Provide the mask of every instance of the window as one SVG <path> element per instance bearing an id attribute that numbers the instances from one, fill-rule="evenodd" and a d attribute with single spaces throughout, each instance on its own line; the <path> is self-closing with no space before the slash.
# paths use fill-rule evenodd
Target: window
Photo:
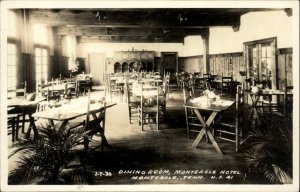
<path id="1" fill-rule="evenodd" d="M 8 43 L 7 48 L 7 86 L 8 90 L 15 90 L 17 85 L 17 72 L 16 74 L 17 68 L 17 48 L 16 44 L 12 43 Z M 15 93 L 10 92 L 9 94 L 8 92 L 8 97 L 12 97 L 16 96 Z"/>
<path id="2" fill-rule="evenodd" d="M 271 77 L 271 47 L 270 43 L 266 44 L 262 44 L 261 49 L 262 56 L 261 57 L 261 79 L 266 81 L 270 81 Z"/>
<path id="3" fill-rule="evenodd" d="M 36 76 L 36 85 L 43 83 L 48 81 L 48 52 L 46 48 L 45 48 L 37 47 L 39 48 L 35 48 L 35 52 Z"/>

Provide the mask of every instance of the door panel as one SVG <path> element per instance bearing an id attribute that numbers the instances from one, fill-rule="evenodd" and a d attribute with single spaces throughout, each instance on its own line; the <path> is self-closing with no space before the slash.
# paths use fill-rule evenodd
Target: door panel
<path id="1" fill-rule="evenodd" d="M 104 85 L 105 79 L 106 70 L 105 59 L 105 54 L 103 53 L 90 53 L 88 54 L 89 62 L 89 66 L 87 70 L 87 72 L 94 75 L 93 82 L 96 85 Z"/>

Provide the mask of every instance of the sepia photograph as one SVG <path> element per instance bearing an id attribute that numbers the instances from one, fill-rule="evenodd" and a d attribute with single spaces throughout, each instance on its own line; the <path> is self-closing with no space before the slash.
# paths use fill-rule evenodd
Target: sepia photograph
<path id="1" fill-rule="evenodd" d="M 1 165 L 1 191 L 275 191 L 299 191 L 299 2 L 294 0 L 288 1 L 137 1 L 49 1 L 13 1 L 1 0 L 1 52 L 0 79 Z"/>

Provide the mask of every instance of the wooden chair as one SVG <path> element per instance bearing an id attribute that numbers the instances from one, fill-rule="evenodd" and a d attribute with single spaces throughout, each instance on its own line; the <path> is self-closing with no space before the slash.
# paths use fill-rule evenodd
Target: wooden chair
<path id="1" fill-rule="evenodd" d="M 181 72 L 178 76 L 178 85 L 177 86 L 181 88 L 183 88 L 183 84 L 188 81 L 187 73 L 185 72 Z"/>
<path id="2" fill-rule="evenodd" d="M 19 117 L 22 115 L 20 114 L 17 113 L 13 114 L 8 114 L 7 117 L 7 127 L 8 135 L 11 135 L 12 139 L 12 143 L 13 141 L 14 143 L 15 139 L 18 139 L 19 121 Z"/>
<path id="3" fill-rule="evenodd" d="M 189 140 L 191 137 L 191 133 L 195 132 L 198 133 L 199 133 L 202 127 L 203 127 L 199 120 L 198 119 L 196 115 L 191 108 L 186 108 L 185 106 L 185 113 L 186 121 L 187 133 Z M 193 96 L 190 90 L 185 88 L 183 88 L 183 92 L 184 104 L 185 104 L 189 103 L 192 98 L 193 100 Z"/>
<path id="4" fill-rule="evenodd" d="M 138 108 L 138 116 L 139 124 L 141 127 L 142 131 L 144 131 L 144 127 L 145 123 L 151 124 L 150 120 L 151 121 L 156 123 L 156 129 L 159 130 L 159 126 L 161 122 L 163 122 L 165 116 L 166 104 L 166 94 L 163 90 L 165 89 L 161 86 L 157 86 L 149 89 L 150 88 L 143 88 L 143 84 L 141 82 L 141 92 L 140 105 Z M 147 91 L 156 91 L 156 94 L 149 96 L 151 95 L 145 95 L 146 90 Z"/>
<path id="5" fill-rule="evenodd" d="M 227 83 L 230 82 L 234 81 L 233 80 L 233 77 L 231 76 L 222 76 L 221 89 L 221 94 L 224 95 L 229 95 L 231 94 L 231 90 L 232 90 L 231 84 Z"/>
<path id="6" fill-rule="evenodd" d="M 79 94 L 79 90 L 78 83 L 77 81 L 75 82 L 66 82 L 65 85 L 64 97 L 67 99 L 78 98 Z M 68 88 L 69 87 L 71 88 Z"/>
<path id="7" fill-rule="evenodd" d="M 90 92 L 92 88 L 92 79 L 88 76 L 86 76 L 84 80 L 78 81 L 77 82 L 78 92 L 79 90 L 81 94 L 86 95 L 86 94 L 89 90 Z"/>
<path id="8" fill-rule="evenodd" d="M 287 117 L 292 118 L 293 116 L 293 97 L 288 96 L 288 93 L 293 91 L 293 86 L 286 86 L 285 84 L 284 92 L 283 109 L 284 116 Z"/>
<path id="9" fill-rule="evenodd" d="M 194 98 L 194 93 L 192 87 L 191 88 L 187 82 L 186 82 L 182 84 L 183 95 L 184 103 L 186 103 L 189 99 Z"/>
<path id="10" fill-rule="evenodd" d="M 167 98 L 169 97 L 169 93 L 170 89 L 169 85 L 170 83 L 170 73 L 168 72 L 165 77 L 163 81 L 164 85 Z"/>
<path id="11" fill-rule="evenodd" d="M 221 139 L 224 140 L 235 143 L 235 152 L 239 151 L 240 139 L 242 138 L 242 134 L 244 119 L 243 120 L 244 112 L 244 92 L 241 87 L 240 85 L 237 86 L 236 97 L 236 102 L 234 115 L 230 114 L 229 116 L 225 116 L 225 113 L 220 123 L 216 123 L 215 131 L 217 135 L 216 136 Z"/>
<path id="12" fill-rule="evenodd" d="M 108 75 L 108 87 L 110 98 L 111 102 L 112 101 L 112 97 L 115 93 L 118 97 L 121 97 L 121 91 L 119 87 L 117 86 L 116 82 L 116 78 L 112 78 L 115 76 L 111 76 L 109 73 Z"/>
<path id="13" fill-rule="evenodd" d="M 203 78 L 211 78 L 211 74 L 203 74 Z"/>
<path id="14" fill-rule="evenodd" d="M 84 150 L 85 152 L 89 152 L 94 150 L 100 147 L 102 152 L 104 148 L 104 146 L 108 146 L 108 143 L 104 134 L 105 130 L 105 125 L 106 103 L 106 92 L 103 101 L 103 107 L 100 108 L 96 110 L 91 111 L 90 108 L 91 101 L 90 98 L 90 90 L 88 90 L 87 111 L 85 120 L 82 122 L 74 122 L 70 123 L 68 131 L 70 132 L 79 133 L 83 133 L 83 137 L 81 141 L 81 144 L 83 144 Z M 92 148 L 88 145 L 92 142 L 97 144 L 92 146 Z M 96 140 L 95 137 L 99 137 Z"/>
<path id="15" fill-rule="evenodd" d="M 25 99 L 27 92 L 27 83 L 25 80 L 25 82 L 18 85 L 17 85 L 15 89 L 8 89 L 7 93 L 8 99 L 10 99 L 14 97 L 24 97 Z"/>
<path id="16" fill-rule="evenodd" d="M 18 139 L 18 133 L 20 125 L 19 125 L 21 122 L 22 133 L 26 132 L 25 131 L 25 122 L 27 122 L 30 120 L 26 119 L 25 112 L 26 112 L 24 108 L 16 108 L 13 110 L 8 112 L 8 124 L 10 124 L 14 130 L 12 130 L 12 137 L 16 137 L 14 138 Z M 20 98 L 26 99 L 27 93 L 27 82 L 25 81 L 26 82 L 17 85 L 16 88 L 17 89 L 9 89 L 7 92 L 7 99 Z M 15 126 L 12 125 L 14 124 Z"/>
<path id="17" fill-rule="evenodd" d="M 258 102 L 258 106 L 261 107 L 263 113 L 269 112 L 278 112 L 280 110 L 280 106 L 278 101 L 268 97 L 269 96 L 262 96 Z M 270 84 L 267 80 L 263 80 L 261 81 L 255 81 L 255 86 L 256 86 L 260 89 L 270 88 L 269 84 Z"/>
<path id="18" fill-rule="evenodd" d="M 126 95 L 127 96 L 126 98 L 128 106 L 129 118 L 129 122 L 131 125 L 132 119 L 132 118 L 136 117 L 136 123 L 138 120 L 138 108 L 140 104 L 140 100 L 136 97 L 133 95 L 132 90 L 132 85 L 129 84 L 127 79 L 125 87 Z"/>
<path id="19" fill-rule="evenodd" d="M 206 78 L 195 78 L 194 81 L 194 91 L 198 97 L 199 96 L 202 95 L 205 90 L 210 89 L 210 87 L 208 87 L 208 82 Z"/>

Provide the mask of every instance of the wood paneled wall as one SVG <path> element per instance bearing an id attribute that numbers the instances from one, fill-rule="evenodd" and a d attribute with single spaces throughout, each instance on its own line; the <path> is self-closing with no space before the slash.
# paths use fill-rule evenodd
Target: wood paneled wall
<path id="1" fill-rule="evenodd" d="M 239 71 L 246 71 L 246 67 L 243 56 L 243 52 L 234 52 L 236 53 L 213 54 L 209 55 L 209 61 L 211 74 L 216 75 L 231 76 L 238 81 L 242 81 L 242 77 L 240 75 Z M 292 48 L 284 48 L 282 49 L 277 49 L 277 58 L 278 72 L 277 74 L 280 82 L 284 81 L 284 79 L 287 79 L 287 85 L 292 87 L 293 83 L 293 79 L 292 56 Z M 185 71 L 189 73 L 200 72 L 201 76 L 203 73 L 203 58 L 201 55 L 199 56 L 183 57 L 179 58 L 179 72 Z"/>
<path id="2" fill-rule="evenodd" d="M 211 74 L 215 75 L 226 76 L 232 76 L 234 80 L 241 81 L 242 79 L 239 72 L 241 71 L 245 71 L 246 67 L 244 63 L 243 56 L 242 52 L 238 52 L 234 53 L 216 54 L 209 56 L 209 61 Z"/>
<path id="3" fill-rule="evenodd" d="M 292 62 L 293 58 L 292 56 L 293 52 L 292 48 L 286 48 L 284 49 L 278 49 L 277 52 L 278 71 L 279 83 L 279 87 L 280 89 L 282 85 L 283 84 L 279 82 L 283 82 L 286 78 L 287 81 L 287 85 L 292 87 L 293 83 L 293 69 Z"/>
<path id="4" fill-rule="evenodd" d="M 203 56 L 192 56 L 190 57 L 184 57 L 183 60 L 183 71 L 190 73 L 199 72 L 202 76 L 203 72 Z"/>

